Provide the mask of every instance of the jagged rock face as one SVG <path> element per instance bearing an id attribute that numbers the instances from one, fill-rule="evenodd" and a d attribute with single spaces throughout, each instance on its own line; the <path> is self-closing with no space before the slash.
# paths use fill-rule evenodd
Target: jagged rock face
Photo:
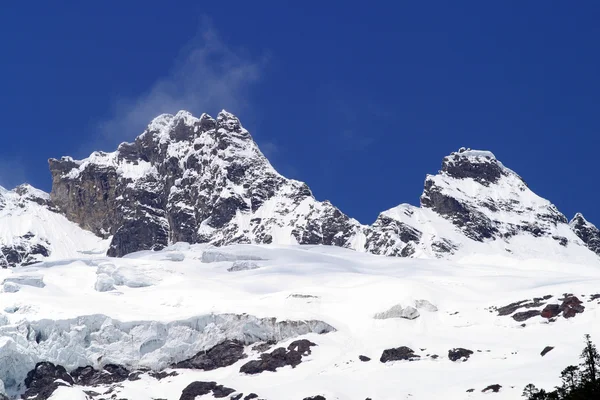
<path id="1" fill-rule="evenodd" d="M 80 162 L 64 156 L 61 160 L 49 160 L 53 181 L 52 199 L 69 219 L 103 237 L 113 236 L 109 256 L 121 256 L 137 250 L 160 249 L 173 242 L 210 243 L 217 245 L 236 243 L 326 244 L 348 247 L 361 226 L 329 203 L 316 201 L 306 184 L 285 178 L 276 172 L 235 116 L 224 111 L 215 119 L 205 114 L 197 119 L 187 112 L 157 117 L 134 142 L 122 144 L 115 153 L 96 153 Z"/>
<path id="2" fill-rule="evenodd" d="M 599 255 L 600 255 L 600 230 L 594 225 L 589 222 L 584 218 L 582 214 L 577 213 L 573 219 L 571 220 L 569 224 L 574 233 L 583 241 L 590 250 Z"/>
<path id="3" fill-rule="evenodd" d="M 475 151 L 462 149 L 444 158 L 441 172 L 437 175 L 427 177 L 424 192 L 421 197 L 421 205 L 434 211 L 450 221 L 468 237 L 476 241 L 483 241 L 489 239 L 507 238 L 527 231 L 535 236 L 549 235 L 558 224 L 567 222 L 566 218 L 550 203 L 531 192 L 523 180 L 515 173 L 502 165 L 491 152 Z"/>

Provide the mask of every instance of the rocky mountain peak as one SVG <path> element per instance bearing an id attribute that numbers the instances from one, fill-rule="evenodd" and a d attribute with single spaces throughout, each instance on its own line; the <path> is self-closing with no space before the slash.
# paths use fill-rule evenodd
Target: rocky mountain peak
<path id="1" fill-rule="evenodd" d="M 358 228 L 358 222 L 351 220 L 330 204 L 316 201 L 305 183 L 284 178 L 274 169 L 235 115 L 224 110 L 214 119 L 205 113 L 198 119 L 183 110 L 174 115 L 164 114 L 154 119 L 145 131 L 133 143 L 122 143 L 114 153 L 94 153 L 86 159 L 78 161 L 67 158 L 49 161 L 54 183 L 51 198 L 71 220 L 105 238 L 113 236 L 108 255 L 119 256 L 138 250 L 159 249 L 173 242 L 182 241 L 193 243 L 209 242 L 218 245 L 230 243 L 299 243 L 349 245 L 348 241 Z"/>
<path id="2" fill-rule="evenodd" d="M 569 223 L 570 226 L 574 233 L 585 243 L 588 248 L 600 256 L 600 230 L 593 224 L 587 221 L 584 216 L 580 213 L 576 213 L 574 217 Z"/>
<path id="3" fill-rule="evenodd" d="M 590 246 L 581 229 L 577 235 L 554 205 L 532 192 L 518 175 L 501 163 L 492 152 L 463 148 L 443 158 L 440 173 L 427 176 L 419 207 L 403 204 L 381 213 L 373 225 L 365 226 L 347 216 L 328 201 L 317 201 L 305 183 L 285 178 L 274 169 L 235 115 L 223 110 L 215 118 L 203 113 L 198 119 L 186 111 L 162 115 L 152 120 L 147 129 L 131 143 L 123 143 L 112 153 L 95 152 L 82 161 L 67 157 L 49 161 L 54 183 L 50 198 L 70 220 L 110 241 L 109 256 L 121 256 L 138 250 L 161 249 L 174 242 L 207 243 L 219 246 L 233 243 L 320 244 L 340 246 L 382 255 L 406 257 L 450 257 L 493 249 L 523 257 L 532 254 L 532 248 L 521 245 L 533 238 L 567 258 L 582 252 L 596 258 L 583 244 Z"/>

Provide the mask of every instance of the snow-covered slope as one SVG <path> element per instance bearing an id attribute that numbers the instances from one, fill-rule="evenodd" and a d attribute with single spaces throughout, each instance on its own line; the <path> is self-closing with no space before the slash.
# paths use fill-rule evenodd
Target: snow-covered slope
<path id="1" fill-rule="evenodd" d="M 11 289 L 0 294 L 0 376 L 9 395 L 40 393 L 36 382 L 46 382 L 47 394 L 57 389 L 47 382 L 65 385 L 56 391 L 52 400 L 114 397 L 131 400 L 196 398 L 182 395 L 193 382 L 212 382 L 233 390 L 226 398 L 255 393 L 265 400 L 299 400 L 322 394 L 327 400 L 376 399 L 517 399 L 528 382 L 548 388 L 558 384 L 559 371 L 576 362 L 586 332 L 600 339 L 600 267 L 545 260 L 527 260 L 493 264 L 485 254 L 467 261 L 428 260 L 378 256 L 330 246 L 235 245 L 218 248 L 196 245 L 179 244 L 157 252 L 140 252 L 121 258 L 97 257 L 56 262 L 0 271 L 0 281 Z M 298 363 L 259 373 L 261 366 L 249 363 L 262 357 L 269 360 L 273 350 L 305 338 L 316 345 L 294 358 Z M 65 373 L 50 374 L 46 365 L 24 385 L 25 376 L 42 360 L 63 366 Z M 204 350 L 211 350 L 198 356 L 205 370 L 177 364 Z M 567 313 L 565 293 L 575 293 L 582 305 L 570 298 L 571 314 Z M 539 314 L 553 304 L 566 306 L 552 315 Z M 481 392 L 494 384 L 501 385 L 499 393 Z M 407 354 L 405 346 L 411 350 L 409 360 L 393 360 Z M 554 347 L 548 354 L 539 355 L 546 346 Z M 215 398 L 210 393 L 197 399 Z M 86 397 L 85 391 L 100 394 Z M 114 372 L 101 373 L 102 367 Z M 215 351 L 222 357 L 211 358 Z"/>
<path id="2" fill-rule="evenodd" d="M 0 267 L 4 268 L 31 264 L 44 260 L 52 260 L 79 257 L 86 253 L 95 253 L 104 254 L 108 244 L 90 232 L 85 231 L 62 215 L 53 207 L 49 200 L 49 195 L 28 185 L 22 185 L 10 191 L 0 187 Z"/>

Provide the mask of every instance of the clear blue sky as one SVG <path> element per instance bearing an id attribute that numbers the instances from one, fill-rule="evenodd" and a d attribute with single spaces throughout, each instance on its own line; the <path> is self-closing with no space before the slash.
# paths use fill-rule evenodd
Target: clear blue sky
<path id="1" fill-rule="evenodd" d="M 333 2 L 266 2 L 131 1 L 13 2 L 0 7 L 0 39 L 2 52 L 0 66 L 0 183 L 9 187 L 25 181 L 48 191 L 51 185 L 46 159 L 68 155 L 82 158 L 94 150 L 112 150 L 119 142 L 133 139 L 153 115 L 185 108 L 196 114 L 215 113 L 224 108 L 237 114 L 279 171 L 309 184 L 318 199 L 327 199 L 362 222 L 371 223 L 379 212 L 403 202 L 417 204 L 426 174 L 438 171 L 442 157 L 462 146 L 491 150 L 508 166 L 519 173 L 537 193 L 553 201 L 569 218 L 578 210 L 600 225 L 598 164 L 600 118 L 600 4 L 596 1 L 562 2 L 527 1 Z"/>

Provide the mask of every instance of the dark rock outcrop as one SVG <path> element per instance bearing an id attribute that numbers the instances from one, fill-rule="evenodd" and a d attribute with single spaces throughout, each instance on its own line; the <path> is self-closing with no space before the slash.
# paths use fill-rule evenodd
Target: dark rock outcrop
<path id="1" fill-rule="evenodd" d="M 491 385 L 490 385 L 481 391 L 484 392 L 484 393 L 490 391 L 496 393 L 498 393 L 502 387 L 501 385 L 497 384 L 493 384 Z"/>
<path id="2" fill-rule="evenodd" d="M 470 350 L 462 348 L 455 348 L 448 351 L 448 358 L 452 361 L 454 362 L 459 360 L 463 361 L 467 361 L 469 358 L 474 352 Z"/>
<path id="3" fill-rule="evenodd" d="M 34 398 L 37 400 L 46 400 L 51 397 L 55 390 L 60 386 L 68 386 L 74 384 L 74 380 L 67 372 L 64 367 L 48 362 L 41 362 L 36 364 L 35 368 L 27 374 L 25 381 L 26 390 L 23 395 L 24 400 Z"/>
<path id="4" fill-rule="evenodd" d="M 560 309 L 560 305 L 556 304 L 549 304 L 544 307 L 544 308 L 541 313 L 541 316 L 548 319 L 553 318 L 559 315 L 561 310 Z"/>
<path id="5" fill-rule="evenodd" d="M 512 317 L 513 319 L 518 322 L 522 322 L 531 318 L 537 316 L 541 315 L 541 312 L 538 310 L 531 310 L 522 312 L 515 313 Z"/>
<path id="6" fill-rule="evenodd" d="M 542 351 L 540 354 L 542 357 L 546 355 L 549 352 L 555 348 L 551 346 L 546 346 Z"/>
<path id="7" fill-rule="evenodd" d="M 590 250 L 599 255 L 600 255 L 600 230 L 594 225 L 587 221 L 581 213 L 577 213 L 574 217 L 569 224 L 574 233 L 581 239 Z"/>
<path id="8" fill-rule="evenodd" d="M 235 389 L 228 388 L 223 386 L 224 385 L 219 385 L 215 382 L 205 382 L 197 381 L 191 383 L 183 390 L 179 400 L 195 400 L 199 396 L 203 396 L 211 393 L 216 398 L 223 398 L 228 396 L 235 392 Z"/>
<path id="9" fill-rule="evenodd" d="M 26 233 L 28 234 L 12 238 L 10 244 L 0 245 L 0 268 L 5 268 L 32 265 L 37 262 L 43 261 L 44 258 L 51 255 L 50 244 L 47 240 L 36 235 L 30 232 Z"/>
<path id="10" fill-rule="evenodd" d="M 324 396 L 320 395 L 315 395 L 317 396 L 307 397 L 302 400 L 327 400 Z"/>
<path id="11" fill-rule="evenodd" d="M 240 369 L 240 373 L 251 374 L 258 374 L 267 371 L 275 372 L 279 368 L 287 366 L 295 367 L 301 363 L 303 356 L 311 354 L 311 347 L 316 346 L 316 344 L 304 339 L 292 342 L 287 349 L 282 347 L 276 349 L 269 353 L 262 353 L 259 360 L 253 360 L 243 365 Z"/>
<path id="12" fill-rule="evenodd" d="M 417 360 L 421 357 L 415 354 L 413 350 L 405 346 L 401 346 L 401 347 L 389 349 L 384 350 L 380 358 L 380 362 L 384 363 L 392 361 L 405 360 L 412 361 Z"/>
<path id="13" fill-rule="evenodd" d="M 583 313 L 586 307 L 582 305 L 582 301 L 575 296 L 571 295 L 565 295 L 564 299 L 558 299 L 563 301 L 561 305 L 560 304 L 560 309 L 563 313 L 563 318 L 570 318 L 574 317 L 579 313 Z"/>
<path id="14" fill-rule="evenodd" d="M 78 368 L 71 372 L 71 376 L 74 378 L 74 382 L 83 386 L 89 386 L 110 385 L 122 382 L 130 378 L 130 372 L 122 366 L 113 364 L 109 364 L 104 366 L 102 370 L 97 370 L 90 366 L 82 367 Z"/>
<path id="15" fill-rule="evenodd" d="M 359 360 L 363 362 L 367 362 L 371 360 L 372 359 L 368 357 L 363 355 L 359 355 Z"/>
<path id="16" fill-rule="evenodd" d="M 497 311 L 499 316 L 504 316 L 509 315 L 521 308 L 529 308 L 540 307 L 545 304 L 546 301 L 553 297 L 551 295 L 545 295 L 547 296 L 533 298 L 532 300 L 523 300 L 509 304 L 508 305 L 496 308 L 491 308 Z"/>
<path id="17" fill-rule="evenodd" d="M 198 369 L 207 371 L 225 367 L 232 365 L 238 361 L 247 357 L 244 353 L 244 347 L 243 343 L 237 340 L 227 340 L 221 343 L 220 343 L 206 351 L 200 352 L 193 357 L 173 365 L 173 368 Z"/>

